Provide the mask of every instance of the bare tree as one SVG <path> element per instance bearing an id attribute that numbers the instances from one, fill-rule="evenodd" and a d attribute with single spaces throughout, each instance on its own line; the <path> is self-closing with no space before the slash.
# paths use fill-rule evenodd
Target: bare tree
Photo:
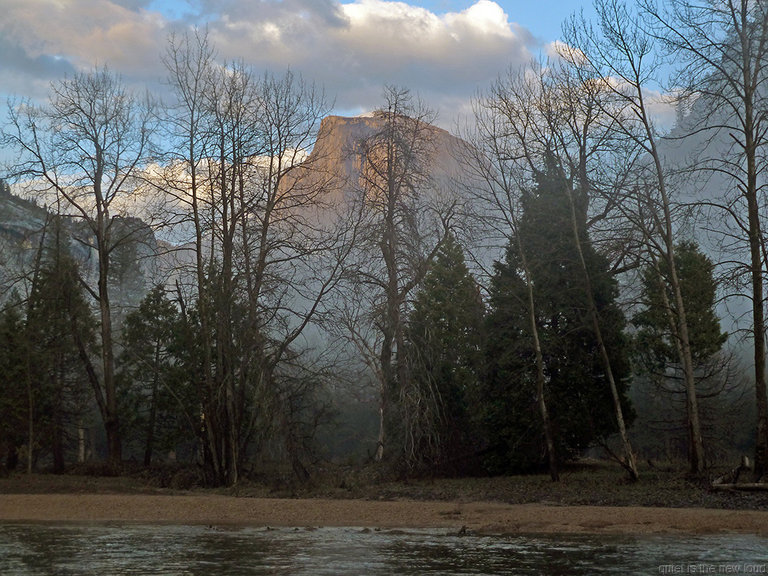
<path id="1" fill-rule="evenodd" d="M 673 87 L 681 92 L 683 102 L 691 103 L 689 115 L 679 123 L 677 134 L 694 152 L 691 173 L 704 174 L 710 184 L 725 189 L 722 195 L 695 199 L 705 208 L 709 208 L 719 223 L 715 232 L 722 238 L 727 251 L 734 253 L 735 278 L 748 277 L 752 314 L 752 331 L 757 417 L 755 459 L 755 472 L 759 478 L 768 471 L 768 395 L 766 391 L 765 294 L 765 275 L 768 262 L 762 209 L 765 203 L 768 133 L 768 4 L 759 0 L 728 0 L 721 2 L 708 1 L 674 0 L 660 4 L 650 0 L 641 0 L 640 4 L 649 20 L 652 31 L 681 64 L 672 78 Z M 750 259 L 745 263 L 741 256 L 748 249 Z"/>
<path id="2" fill-rule="evenodd" d="M 357 306 L 361 296 L 345 296 L 339 303 L 339 313 L 345 335 L 362 355 L 378 381 L 380 398 L 380 420 L 376 459 L 381 461 L 387 448 L 394 455 L 398 399 L 410 392 L 405 349 L 404 323 L 411 295 L 422 279 L 445 237 L 452 213 L 451 201 L 441 202 L 434 193 L 429 164 L 434 158 L 435 129 L 431 124 L 435 116 L 406 89 L 389 86 L 384 91 L 385 105 L 374 113 L 371 131 L 350 151 L 356 160 L 357 172 L 349 204 L 352 217 L 357 223 L 356 243 L 347 275 L 349 292 L 364 294 L 365 308 L 354 310 L 347 305 Z"/>
<path id="3" fill-rule="evenodd" d="M 659 137 L 650 114 L 647 89 L 654 79 L 653 75 L 658 68 L 658 50 L 651 36 L 645 33 L 640 17 L 619 0 L 596 0 L 595 5 L 597 13 L 597 27 L 575 17 L 567 24 L 565 38 L 568 46 L 561 54 L 572 66 L 574 71 L 585 83 L 596 82 L 613 97 L 608 104 L 601 104 L 601 109 L 611 120 L 616 133 L 634 143 L 645 153 L 648 160 L 637 164 L 648 187 L 636 189 L 645 194 L 635 200 L 649 216 L 649 220 L 642 221 L 649 258 L 662 258 L 668 267 L 676 313 L 669 307 L 670 322 L 675 322 L 678 349 L 685 376 L 690 442 L 690 467 L 692 473 L 701 473 L 705 464 L 705 459 L 687 320 L 675 262 L 675 250 L 676 222 L 673 215 L 674 207 L 668 186 L 669 174 L 658 145 Z"/>
<path id="4" fill-rule="evenodd" d="M 188 34 L 181 37 L 171 36 L 163 61 L 168 71 L 169 84 L 173 94 L 172 103 L 165 108 L 164 126 L 170 146 L 164 160 L 165 168 L 160 178 L 159 188 L 177 201 L 181 225 L 188 224 L 193 230 L 194 276 L 194 299 L 197 307 L 202 358 L 198 394 L 202 401 L 215 390 L 213 367 L 213 333 L 209 299 L 206 293 L 206 236 L 210 233 L 203 218 L 210 185 L 206 167 L 207 158 L 212 152 L 212 135 L 208 127 L 207 100 L 216 65 L 214 58 L 215 54 L 206 34 L 196 30 L 193 37 Z M 216 447 L 216 440 L 211 431 L 211 425 L 206 419 L 206 408 L 202 407 L 200 417 L 205 435 L 202 442 L 213 447 L 202 451 L 216 481 L 222 482 L 225 474 L 221 469 Z M 179 300 L 183 302 L 181 283 L 177 280 Z M 189 319 L 185 312 L 182 317 Z"/>
<path id="5" fill-rule="evenodd" d="M 105 68 L 83 73 L 53 84 L 48 104 L 39 107 L 29 102 L 12 103 L 9 109 L 11 131 L 4 136 L 19 152 L 19 162 L 13 170 L 15 177 L 27 180 L 34 193 L 41 195 L 51 194 L 62 201 L 85 225 L 86 234 L 77 239 L 95 252 L 97 261 L 97 287 L 88 289 L 98 305 L 100 318 L 100 360 L 98 372 L 84 348 L 81 352 L 105 426 L 110 463 L 118 465 L 122 458 L 119 418 L 116 393 L 113 330 L 113 311 L 109 278 L 111 258 L 115 249 L 130 239 L 132 232 L 124 226 L 121 215 L 124 203 L 134 192 L 133 179 L 144 166 L 153 132 L 151 106 L 126 88 L 119 77 Z"/>
<path id="6" fill-rule="evenodd" d="M 206 465 L 212 483 L 235 485 L 254 437 L 268 437 L 277 409 L 280 366 L 289 359 L 296 364 L 297 352 L 291 348 L 315 317 L 322 301 L 335 286 L 345 252 L 344 232 L 329 216 L 326 196 L 334 190 L 335 175 L 323 172 L 319 157 L 308 153 L 316 143 L 320 121 L 329 110 L 323 92 L 293 75 L 256 77 L 244 64 L 217 65 L 204 33 L 172 41 L 166 59 L 177 100 L 169 118 L 177 136 L 176 161 L 168 164 L 166 178 L 181 208 L 186 208 L 194 237 L 195 296 L 203 358 L 200 388 Z"/>

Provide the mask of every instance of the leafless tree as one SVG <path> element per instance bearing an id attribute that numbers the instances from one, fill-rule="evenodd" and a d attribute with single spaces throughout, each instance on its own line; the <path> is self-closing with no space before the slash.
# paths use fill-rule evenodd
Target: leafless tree
<path id="1" fill-rule="evenodd" d="M 682 117 L 675 135 L 694 152 L 689 174 L 704 174 L 695 181 L 711 180 L 710 185 L 722 188 L 724 193 L 695 199 L 699 205 L 714 215 L 719 224 L 716 230 L 728 252 L 733 253 L 734 271 L 733 278 L 747 277 L 752 308 L 752 325 L 750 329 L 754 347 L 755 393 L 757 412 L 755 471 L 759 477 L 768 471 L 768 395 L 766 391 L 765 294 L 765 276 L 768 263 L 764 225 L 768 136 L 768 5 L 762 0 L 734 0 L 716 1 L 671 0 L 662 4 L 651 0 L 640 0 L 652 34 L 661 41 L 679 64 L 670 84 L 681 93 L 681 104 L 689 104 L 688 118 Z M 747 262 L 741 255 L 747 250 L 750 254 Z"/>
<path id="2" fill-rule="evenodd" d="M 4 136 L 19 153 L 19 161 L 13 170 L 15 177 L 25 180 L 32 191 L 40 196 L 53 195 L 85 224 L 86 233 L 77 240 L 95 252 L 98 267 L 96 286 L 87 288 L 98 304 L 100 319 L 100 361 L 98 370 L 83 346 L 80 351 L 105 425 L 110 463 L 118 465 L 122 458 L 119 418 L 116 395 L 113 327 L 114 315 L 109 278 L 112 255 L 119 246 L 129 240 L 132 233 L 121 218 L 121 211 L 135 189 L 134 179 L 146 163 L 153 130 L 153 117 L 150 104 L 127 89 L 120 78 L 106 68 L 80 73 L 52 85 L 48 104 L 39 107 L 28 101 L 14 102 L 9 106 L 10 129 Z"/>
<path id="3" fill-rule="evenodd" d="M 177 99 L 169 118 L 177 138 L 175 161 L 167 163 L 165 177 L 159 181 L 173 192 L 193 231 L 195 282 L 193 299 L 199 319 L 203 359 L 200 385 L 206 464 L 213 483 L 236 484 L 253 438 L 268 435 L 277 409 L 280 366 L 289 358 L 296 363 L 296 351 L 291 348 L 318 312 L 321 302 L 336 285 L 347 245 L 345 227 L 337 227 L 327 208 L 327 196 L 335 191 L 335 175 L 322 168 L 320 158 L 308 153 L 315 146 L 321 119 L 329 112 L 323 92 L 290 73 L 278 78 L 269 74 L 259 77 L 241 63 L 218 65 L 204 33 L 172 40 L 166 59 Z"/>
<path id="4" fill-rule="evenodd" d="M 668 268 L 675 305 L 676 314 L 669 308 L 670 321 L 675 323 L 676 343 L 685 375 L 690 442 L 690 468 L 693 473 L 701 473 L 705 464 L 705 459 L 686 314 L 675 263 L 676 222 L 674 216 L 674 206 L 669 187 L 669 170 L 659 149 L 659 136 L 650 113 L 647 90 L 652 83 L 659 64 L 659 51 L 652 37 L 647 34 L 639 16 L 619 0 L 596 0 L 597 26 L 575 17 L 565 25 L 565 38 L 567 46 L 561 54 L 571 65 L 573 70 L 585 83 L 596 82 L 613 98 L 601 105 L 601 110 L 610 119 L 617 134 L 632 142 L 644 152 L 646 160 L 641 160 L 636 166 L 640 172 L 636 174 L 648 184 L 637 188 L 634 202 L 648 218 L 634 218 L 642 228 L 649 258 L 663 259 Z"/>
<path id="5" fill-rule="evenodd" d="M 431 125 L 435 115 L 406 89 L 389 86 L 384 91 L 385 105 L 373 114 L 370 132 L 350 150 L 357 168 L 348 203 L 351 219 L 357 222 L 356 244 L 346 273 L 348 294 L 340 299 L 337 308 L 344 335 L 360 354 L 378 381 L 380 398 L 380 420 L 376 459 L 381 460 L 387 450 L 396 455 L 395 423 L 401 416 L 398 412 L 399 400 L 409 395 L 409 382 L 405 351 L 404 323 L 411 295 L 426 273 L 447 233 L 453 209 L 451 200 L 437 196 L 430 174 L 430 164 L 434 159 L 435 128 Z"/>

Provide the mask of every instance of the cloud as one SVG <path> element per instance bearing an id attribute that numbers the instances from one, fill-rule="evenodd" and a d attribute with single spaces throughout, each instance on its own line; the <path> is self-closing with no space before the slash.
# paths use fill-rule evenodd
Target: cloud
<path id="1" fill-rule="evenodd" d="M 335 95 L 338 108 L 346 110 L 369 109 L 379 105 L 383 85 L 392 84 L 408 87 L 417 92 L 446 119 L 459 104 L 509 66 L 526 62 L 539 47 L 528 31 L 510 22 L 507 14 L 495 1 L 479 0 L 462 11 L 440 14 L 402 2 L 382 0 L 358 0 L 343 3 L 333 0 L 199 0 L 185 4 L 184 16 L 177 20 L 153 10 L 156 3 L 139 0 L 3 0 L 5 16 L 0 22 L 1 50 L 4 70 L 5 90 L 16 91 L 27 87 L 33 79 L 54 78 L 68 71 L 106 64 L 130 79 L 154 85 L 165 75 L 160 60 L 169 30 L 206 25 L 222 59 L 241 59 L 256 69 L 279 73 L 288 68 L 324 86 L 328 94 Z"/>
<path id="2" fill-rule="evenodd" d="M 486 86 L 502 70 L 510 65 L 523 63 L 531 58 L 534 40 L 527 31 L 509 22 L 508 17 L 499 5 L 488 0 L 480 0 L 463 11 L 438 15 L 426 9 L 399 2 L 380 0 L 359 0 L 347 3 L 287 1 L 281 3 L 257 1 L 252 9 L 262 14 L 259 18 L 248 18 L 239 11 L 240 4 L 229 3 L 218 19 L 210 23 L 210 29 L 221 52 L 229 57 L 243 55 L 260 67 L 276 69 L 288 67 L 324 84 L 328 91 L 337 94 L 337 104 L 343 108 L 368 108 L 377 105 L 384 83 L 409 87 L 438 109 L 459 98 L 467 98 L 479 88 Z"/>
<path id="3" fill-rule="evenodd" d="M 73 67 L 66 59 L 46 54 L 30 55 L 21 45 L 10 42 L 6 37 L 0 37 L 0 69 L 9 75 L 25 73 L 43 80 L 47 80 L 59 77 L 63 74 L 73 72 Z"/>
<path id="4" fill-rule="evenodd" d="M 677 107 L 678 103 L 676 94 L 665 93 L 655 90 L 644 90 L 649 114 L 657 129 L 663 132 L 667 132 L 673 128 L 677 120 Z"/>
<path id="5" fill-rule="evenodd" d="M 113 0 L 114 4 L 121 6 L 127 9 L 137 11 L 141 9 L 145 9 L 151 4 L 152 0 Z"/>
<path id="6" fill-rule="evenodd" d="M 158 56 L 165 42 L 164 23 L 160 15 L 143 9 L 141 1 L 77 0 L 3 0 L 4 17 L 0 21 L 0 36 L 3 40 L 2 59 L 20 63 L 24 61 L 39 63 L 35 66 L 18 68 L 3 87 L 6 92 L 17 92 L 40 78 L 52 79 L 79 69 L 86 69 L 105 64 L 127 76 L 137 79 L 156 76 L 160 70 Z"/>
<path id="7" fill-rule="evenodd" d="M 10 42 L 6 37 L 0 36 L 0 84 L 10 93 L 34 99 L 42 98 L 47 92 L 51 81 L 73 73 L 75 69 L 67 59 L 46 54 L 30 55 L 21 45 Z"/>

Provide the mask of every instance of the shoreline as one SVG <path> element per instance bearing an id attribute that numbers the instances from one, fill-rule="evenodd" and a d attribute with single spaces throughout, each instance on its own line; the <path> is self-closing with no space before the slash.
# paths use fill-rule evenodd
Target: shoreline
<path id="1" fill-rule="evenodd" d="M 258 527 L 353 527 L 390 529 L 403 528 L 427 528 L 487 534 L 654 534 L 693 534 L 746 533 L 768 537 L 768 511 L 711 509 L 707 508 L 658 508 L 631 506 L 564 506 L 541 503 L 527 504 L 511 504 L 489 501 L 362 500 L 310 498 L 305 499 L 242 497 L 216 495 L 67 494 L 0 494 L 0 523 L 131 523 Z"/>

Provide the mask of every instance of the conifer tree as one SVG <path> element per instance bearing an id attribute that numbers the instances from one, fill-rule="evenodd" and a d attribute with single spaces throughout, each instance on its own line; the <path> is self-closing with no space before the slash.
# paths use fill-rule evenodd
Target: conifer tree
<path id="1" fill-rule="evenodd" d="M 721 361 L 720 352 L 729 334 L 722 331 L 716 311 L 717 283 L 714 277 L 714 263 L 692 242 L 682 242 L 675 247 L 676 266 L 690 330 L 690 342 L 697 396 L 714 397 L 725 388 L 720 384 L 727 363 Z M 632 322 L 638 329 L 635 348 L 638 366 L 646 373 L 662 392 L 667 391 L 667 406 L 674 403 L 673 399 L 684 395 L 682 370 L 677 349 L 679 337 L 675 323 L 669 320 L 678 314 L 669 278 L 669 270 L 663 261 L 656 266 L 648 265 L 642 273 L 642 290 L 641 303 L 644 308 L 633 317 Z M 686 403 L 685 416 L 681 419 L 687 423 L 689 454 L 694 452 L 690 407 L 690 403 Z M 658 413 L 657 418 L 665 417 Z"/>
<path id="2" fill-rule="evenodd" d="M 413 456 L 411 460 L 429 466 L 430 470 L 446 473 L 466 472 L 473 461 L 476 441 L 472 421 L 478 398 L 478 376 L 480 371 L 484 306 L 477 286 L 465 263 L 462 248 L 452 235 L 448 235 L 440 249 L 416 296 L 407 331 L 411 380 L 403 404 L 412 409 L 404 411 L 410 429 L 408 451 Z"/>
<path id="3" fill-rule="evenodd" d="M 699 364 L 719 352 L 729 335 L 721 330 L 720 322 L 715 309 L 717 286 L 714 276 L 714 265 L 710 258 L 703 254 L 694 242 L 682 242 L 676 246 L 676 261 L 680 276 L 680 284 L 688 311 L 691 336 L 691 351 L 695 362 Z M 657 366 L 679 364 L 673 340 L 676 336 L 670 325 L 664 302 L 669 303 L 675 313 L 674 303 L 670 296 L 667 266 L 660 262 L 659 268 L 648 266 L 642 274 L 642 300 L 643 310 L 634 316 L 633 322 L 639 329 L 638 342 L 648 354 L 645 363 L 653 363 Z"/>
<path id="4" fill-rule="evenodd" d="M 195 391 L 188 381 L 195 379 L 188 374 L 180 374 L 184 369 L 180 362 L 185 355 L 182 349 L 186 343 L 179 312 L 174 303 L 168 298 L 162 285 L 156 285 L 144 298 L 137 309 L 126 317 L 123 329 L 123 350 L 120 356 L 120 370 L 118 374 L 119 394 L 122 416 L 125 423 L 127 441 L 133 440 L 135 435 L 142 445 L 144 466 L 150 466 L 155 448 L 161 447 L 172 449 L 178 440 L 194 438 L 195 406 Z"/>
<path id="5" fill-rule="evenodd" d="M 571 184 L 551 165 L 538 174 L 535 187 L 522 194 L 523 214 L 517 232 L 525 250 L 534 293 L 535 312 L 546 373 L 545 395 L 554 433 L 556 454 L 559 461 L 574 456 L 593 443 L 603 440 L 617 430 L 613 402 L 586 298 L 585 274 L 574 244 L 571 208 L 566 187 Z M 489 441 L 487 466 L 494 472 L 539 468 L 546 453 L 537 405 L 533 349 L 528 316 L 525 280 L 522 276 L 518 238 L 510 238 L 504 261 L 496 263 L 490 291 L 491 310 L 487 322 L 485 397 L 489 400 L 485 412 L 485 424 Z M 595 251 L 589 240 L 584 222 L 578 222 L 584 259 L 603 336 L 627 421 L 631 421 L 626 392 L 629 373 L 623 315 L 614 302 L 619 292 L 614 278 L 609 274 L 607 261 Z"/>
<path id="6" fill-rule="evenodd" d="M 66 450 L 81 423 L 87 408 L 88 398 L 86 369 L 90 362 L 83 363 L 83 355 L 89 353 L 94 343 L 96 326 L 82 287 L 77 264 L 61 241 L 60 222 L 55 220 L 54 225 L 53 241 L 43 262 L 31 292 L 25 329 L 29 345 L 28 377 L 31 384 L 29 393 L 36 398 L 31 399 L 28 417 L 37 421 L 36 442 L 44 452 L 52 454 L 54 471 L 62 472 L 65 466 Z"/>
<path id="7" fill-rule="evenodd" d="M 24 386 L 25 376 L 25 366 L 22 361 L 27 351 L 26 335 L 24 329 L 24 318 L 20 311 L 20 306 L 16 298 L 11 298 L 0 313 L 0 473 L 15 470 L 19 461 L 19 447 L 24 443 L 26 426 L 27 402 Z"/>

